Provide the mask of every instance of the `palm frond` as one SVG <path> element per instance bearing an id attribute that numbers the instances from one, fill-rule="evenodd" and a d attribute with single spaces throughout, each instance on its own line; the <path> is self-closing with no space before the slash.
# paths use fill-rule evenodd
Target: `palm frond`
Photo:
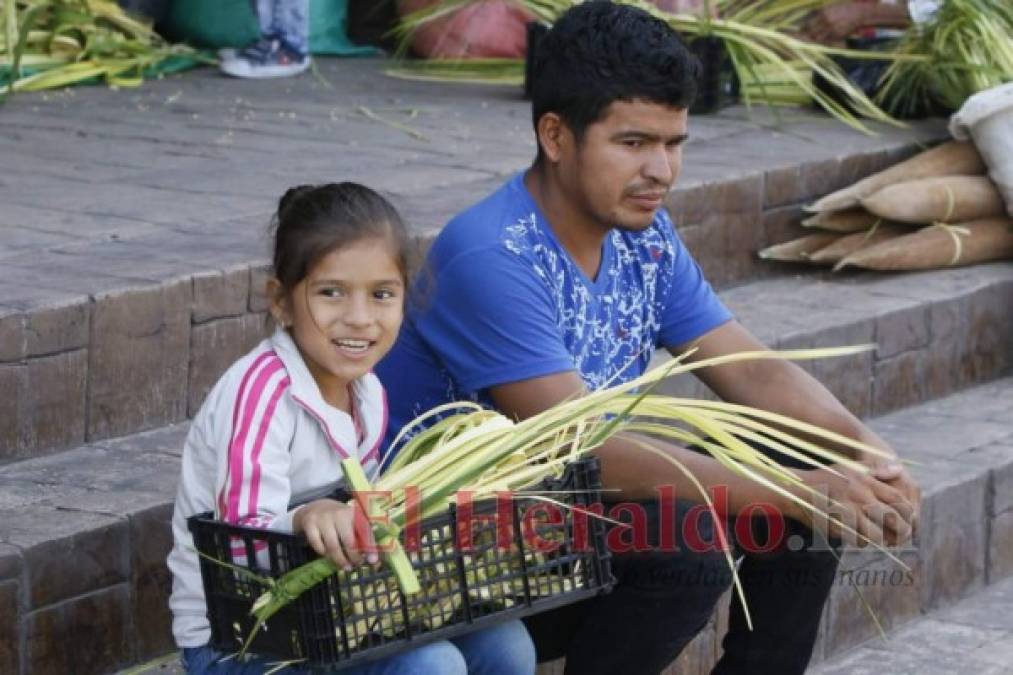
<path id="1" fill-rule="evenodd" d="M 735 404 L 670 397 L 651 392 L 665 378 L 723 364 L 760 359 L 786 359 L 795 360 L 849 356 L 868 350 L 870 345 L 844 348 L 736 353 L 692 362 L 680 359 L 637 378 L 566 401 L 523 421 L 513 421 L 499 413 L 463 402 L 455 415 L 453 403 L 419 418 L 429 429 L 410 437 L 413 422 L 399 434 L 409 439 L 387 471 L 371 486 L 359 477 L 353 487 L 391 495 L 379 508 L 386 512 L 394 530 L 376 531 L 378 541 L 405 526 L 409 513 L 409 492 L 422 497 L 413 514 L 424 518 L 444 511 L 460 489 L 469 489 L 477 500 L 504 491 L 526 491 L 546 477 L 559 474 L 566 463 L 586 455 L 617 434 L 631 434 L 634 445 L 651 454 L 661 454 L 681 472 L 688 473 L 678 461 L 650 443 L 651 436 L 700 448 L 734 473 L 800 505 L 859 539 L 865 538 L 800 495 L 814 492 L 794 473 L 757 450 L 751 442 L 760 442 L 814 467 L 839 464 L 861 472 L 866 468 L 833 448 L 842 447 L 875 455 L 885 454 L 877 448 L 790 417 Z M 290 594 L 293 588 L 305 590 L 307 578 L 315 583 L 323 578 L 319 562 L 309 571 L 294 570 L 278 584 Z M 403 558 L 395 564 L 388 561 L 407 589 L 417 587 Z M 290 596 L 274 598 L 269 590 L 258 606 L 276 611 Z M 687 474 L 705 502 L 710 503 L 698 480 Z"/>

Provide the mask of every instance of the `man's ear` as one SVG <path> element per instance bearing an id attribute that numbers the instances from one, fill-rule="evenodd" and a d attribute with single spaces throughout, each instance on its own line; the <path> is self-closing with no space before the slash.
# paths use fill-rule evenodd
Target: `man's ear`
<path id="1" fill-rule="evenodd" d="M 265 292 L 270 304 L 270 312 L 276 323 L 283 327 L 289 327 L 292 323 L 292 311 L 288 295 L 280 282 L 277 278 L 271 277 L 266 282 Z"/>
<path id="2" fill-rule="evenodd" d="M 537 138 L 539 144 L 546 159 L 552 162 L 558 162 L 566 145 L 573 142 L 573 135 L 564 121 L 557 113 L 547 112 L 540 117 L 536 126 Z"/>

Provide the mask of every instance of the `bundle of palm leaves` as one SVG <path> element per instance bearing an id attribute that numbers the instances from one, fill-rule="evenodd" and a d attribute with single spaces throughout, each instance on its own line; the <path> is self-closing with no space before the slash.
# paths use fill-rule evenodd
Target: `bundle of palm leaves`
<path id="1" fill-rule="evenodd" d="M 902 55 L 928 55 L 919 60 L 903 59 L 894 61 L 886 72 L 877 100 L 893 113 L 904 116 L 941 108 L 952 111 L 960 107 L 967 98 L 976 93 L 1013 80 L 1013 5 L 1007 0 L 946 0 L 932 19 L 922 24 L 914 24 L 905 34 L 895 52 Z"/>
<path id="2" fill-rule="evenodd" d="M 0 96 L 18 91 L 33 91 L 56 88 L 98 79 L 117 87 L 139 86 L 146 74 L 186 67 L 204 58 L 188 47 L 168 44 L 146 24 L 131 17 L 112 0 L 3 0 L 3 30 L 0 34 Z"/>
<path id="3" fill-rule="evenodd" d="M 721 18 L 670 13 L 659 9 L 645 0 L 615 0 L 642 9 L 667 23 L 690 40 L 699 37 L 716 37 L 723 41 L 742 86 L 743 99 L 747 105 L 757 102 L 813 101 L 839 120 L 858 130 L 871 131 L 862 119 L 899 124 L 851 82 L 832 57 L 845 56 L 860 59 L 902 59 L 916 61 L 924 58 L 916 53 L 897 54 L 843 49 L 816 44 L 797 37 L 803 20 L 812 10 L 828 4 L 834 0 L 715 0 L 721 10 Z M 495 72 L 495 78 L 477 78 L 468 60 L 448 59 L 434 63 L 406 64 L 387 72 L 398 77 L 456 79 L 455 67 L 468 80 L 501 81 L 516 78 L 521 70 L 517 63 L 486 63 L 481 66 L 485 75 Z M 397 30 L 405 49 L 413 32 L 423 25 L 480 0 L 441 0 L 432 5 L 402 18 Z M 516 0 L 517 4 L 527 10 L 540 22 L 551 24 L 567 10 L 584 0 Z M 813 74 L 825 81 L 829 93 L 813 84 Z"/>
<path id="4" fill-rule="evenodd" d="M 403 593 L 410 596 L 426 586 L 427 580 L 418 578 L 397 537 L 410 516 L 424 519 L 444 512 L 463 488 L 479 499 L 505 492 L 529 491 L 547 477 L 560 474 L 567 463 L 586 455 L 617 433 L 633 433 L 642 451 L 663 457 L 695 484 L 706 503 L 711 504 L 703 487 L 682 464 L 646 439 L 652 437 L 701 448 L 730 470 L 756 482 L 862 539 L 851 527 L 813 505 L 815 493 L 795 474 L 756 449 L 753 444 L 769 447 L 816 468 L 835 463 L 864 472 L 863 466 L 828 447 L 845 447 L 880 455 L 882 451 L 851 439 L 781 415 L 729 403 L 669 397 L 651 393 L 653 387 L 666 377 L 742 360 L 775 358 L 806 359 L 851 355 L 868 350 L 869 346 L 828 349 L 739 353 L 687 363 L 685 356 L 631 381 L 564 402 L 540 414 L 518 422 L 471 403 L 455 403 L 433 409 L 405 428 L 403 435 L 420 423 L 439 420 L 415 435 L 405 445 L 382 476 L 371 486 L 354 458 L 343 463 L 347 483 L 357 495 L 388 495 L 361 505 L 368 513 L 385 515 L 384 522 L 373 522 L 373 532 L 385 563 L 395 575 Z M 252 605 L 257 629 L 300 594 L 334 574 L 341 574 L 330 559 L 319 558 L 266 583 L 267 591 Z M 723 545 L 738 593 L 742 594 L 728 547 Z M 549 493 L 540 498 L 565 507 Z"/>

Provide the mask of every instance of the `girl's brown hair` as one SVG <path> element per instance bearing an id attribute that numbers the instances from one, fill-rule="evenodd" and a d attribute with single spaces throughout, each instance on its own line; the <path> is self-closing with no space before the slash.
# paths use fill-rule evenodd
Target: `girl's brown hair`
<path id="1" fill-rule="evenodd" d="M 408 280 L 409 240 L 405 226 L 398 212 L 386 199 L 370 188 L 350 181 L 312 186 L 304 185 L 291 188 L 281 197 L 272 225 L 274 242 L 273 259 L 274 274 L 285 291 L 289 292 L 304 279 L 315 264 L 326 255 L 349 244 L 366 238 L 381 237 L 388 240 L 405 284 Z"/>

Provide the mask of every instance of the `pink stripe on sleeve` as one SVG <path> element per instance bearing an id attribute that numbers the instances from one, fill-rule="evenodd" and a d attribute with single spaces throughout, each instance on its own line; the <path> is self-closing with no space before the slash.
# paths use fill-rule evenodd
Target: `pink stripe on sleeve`
<path id="1" fill-rule="evenodd" d="M 252 471 L 250 491 L 247 513 L 251 515 L 257 514 L 259 487 L 261 476 L 260 456 L 268 430 L 276 408 L 278 401 L 290 383 L 290 378 L 284 377 L 276 386 L 262 417 L 255 441 L 252 458 Z"/>
<path id="2" fill-rule="evenodd" d="M 234 522 L 241 512 L 239 503 L 243 484 L 243 463 L 245 456 L 247 438 L 254 421 L 258 405 L 269 380 L 277 372 L 283 368 L 281 360 L 276 357 L 261 369 L 254 382 L 251 393 L 246 402 L 238 429 L 234 431 L 234 436 L 229 449 L 229 459 L 230 463 L 227 500 L 223 518 L 228 522 Z"/>
<path id="3" fill-rule="evenodd" d="M 235 399 L 232 420 L 232 436 L 234 437 L 237 427 L 241 405 L 250 379 L 255 371 L 259 368 L 264 361 L 272 356 L 276 356 L 274 352 L 269 350 L 263 353 L 256 358 L 247 369 L 242 377 L 239 389 Z M 224 513 L 226 507 L 225 500 L 226 489 L 224 487 L 219 497 L 219 512 Z"/>

